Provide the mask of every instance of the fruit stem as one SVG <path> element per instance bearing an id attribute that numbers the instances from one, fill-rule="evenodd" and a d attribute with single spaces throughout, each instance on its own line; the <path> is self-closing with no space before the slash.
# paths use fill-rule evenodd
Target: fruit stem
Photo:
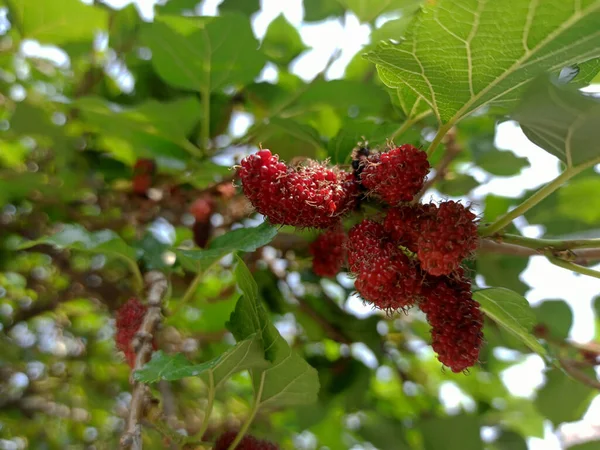
<path id="1" fill-rule="evenodd" d="M 453 124 L 451 123 L 446 123 L 439 128 L 433 140 L 427 150 L 427 154 L 430 158 L 434 152 L 442 141 L 448 131 L 452 128 Z"/>
<path id="2" fill-rule="evenodd" d="M 500 235 L 489 236 L 490 239 L 498 242 L 514 244 L 536 250 L 546 250 L 557 251 L 579 249 L 587 249 L 600 248 L 600 239 L 587 239 L 565 240 L 543 239 L 530 238 L 522 236 L 510 234 L 498 234 Z"/>
<path id="3" fill-rule="evenodd" d="M 255 396 L 255 400 L 251 411 L 248 417 L 245 422 L 244 422 L 235 439 L 229 446 L 228 450 L 235 450 L 237 446 L 242 439 L 246 433 L 249 427 L 253 421 L 260 406 L 260 402 L 264 386 L 265 378 L 265 373 L 263 370 L 261 377 L 259 386 L 258 391 Z"/>
<path id="4" fill-rule="evenodd" d="M 214 375 L 211 369 L 208 371 L 209 381 L 209 385 L 207 399 L 208 402 L 206 408 L 203 419 L 202 425 L 197 435 L 201 440 L 209 425 L 209 421 L 212 411 L 214 403 L 215 394 Z"/>
<path id="5" fill-rule="evenodd" d="M 585 275 L 593 277 L 600 279 L 600 272 L 574 263 L 557 257 L 550 252 L 546 254 L 547 259 L 553 264 L 560 267 Z"/>
<path id="6" fill-rule="evenodd" d="M 400 136 L 408 130 L 412 126 L 431 114 L 431 110 L 429 110 L 422 113 L 411 118 L 407 118 L 397 130 L 389 137 L 392 142 L 396 137 Z"/>

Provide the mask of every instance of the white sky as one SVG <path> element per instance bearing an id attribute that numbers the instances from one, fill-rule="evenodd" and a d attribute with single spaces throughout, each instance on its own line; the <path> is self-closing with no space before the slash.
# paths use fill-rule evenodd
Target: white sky
<path id="1" fill-rule="evenodd" d="M 311 78 L 324 67 L 333 52 L 341 48 L 342 56 L 331 68 L 327 74 L 329 78 L 341 78 L 348 61 L 368 42 L 369 30 L 368 25 L 361 25 L 354 15 L 347 14 L 344 27 L 339 21 L 333 20 L 315 24 L 302 24 L 303 10 L 301 0 L 262 0 L 262 11 L 252 17 L 254 31 L 259 39 L 263 37 L 270 22 L 281 13 L 298 29 L 305 44 L 312 48 L 299 57 L 291 66 L 293 72 L 307 80 Z M 521 276 L 522 280 L 532 287 L 526 296 L 533 306 L 545 299 L 563 298 L 574 311 L 574 325 L 571 331 L 572 340 L 583 342 L 591 340 L 594 334 L 594 316 L 591 309 L 591 299 L 600 293 L 600 280 L 575 274 L 552 265 L 544 257 L 532 257 L 526 270 Z M 489 193 L 514 197 L 521 195 L 525 190 L 537 187 L 555 178 L 559 171 L 558 160 L 532 144 L 514 123 L 509 122 L 499 125 L 497 136 L 497 146 L 502 149 L 509 149 L 519 156 L 527 157 L 532 165 L 516 177 L 494 177 L 490 182 L 474 190 L 474 200 L 481 199 Z M 503 379 L 512 392 L 519 395 L 531 395 L 532 389 L 543 382 L 544 363 L 537 355 L 531 355 L 522 363 L 511 368 L 504 373 Z M 144 19 L 152 19 L 154 0 L 103 0 L 108 4 L 119 8 L 135 1 Z M 546 430 L 546 440 L 530 439 L 530 449 L 549 450 L 561 448 L 549 425 Z M 587 426 L 600 424 L 600 402 L 597 397 L 595 402 L 586 415 Z M 215 15 L 222 0 L 206 0 L 197 12 L 207 15 Z M 525 221 L 517 222 L 525 235 L 532 237 L 539 236 L 541 231 L 536 227 L 527 227 Z M 444 398 L 449 404 L 460 401 L 460 392 L 446 388 Z M 276 74 L 272 68 L 264 70 L 262 79 L 272 79 Z M 247 117 L 241 116 L 236 128 L 243 129 L 248 126 Z M 357 301 L 356 308 L 361 310 Z"/>

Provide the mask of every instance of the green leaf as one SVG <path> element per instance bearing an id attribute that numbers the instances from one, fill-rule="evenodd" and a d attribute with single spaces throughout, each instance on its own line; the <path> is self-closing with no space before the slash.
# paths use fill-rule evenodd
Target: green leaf
<path id="1" fill-rule="evenodd" d="M 481 253 L 475 261 L 477 272 L 485 278 L 485 283 L 490 286 L 502 286 L 519 294 L 524 295 L 530 287 L 520 279 L 520 275 L 527 267 L 529 259 L 516 256 L 498 254 L 494 253 Z"/>
<path id="2" fill-rule="evenodd" d="M 477 291 L 473 294 L 473 298 L 480 303 L 482 311 L 495 322 L 516 336 L 526 345 L 531 349 L 542 356 L 546 356 L 547 353 L 545 349 L 531 333 L 531 330 L 536 321 L 535 314 L 526 299 L 517 293 L 504 288 L 491 288 Z"/>
<path id="3" fill-rule="evenodd" d="M 353 120 L 339 130 L 336 136 L 328 142 L 328 154 L 332 164 L 344 164 L 350 162 L 352 150 L 356 147 L 358 142 L 362 142 L 366 139 L 371 147 L 379 145 L 384 145 L 386 142 L 399 127 L 398 125 L 390 122 L 378 123 L 368 120 Z"/>
<path id="4" fill-rule="evenodd" d="M 405 42 L 381 44 L 365 56 L 377 65 L 379 74 L 384 83 L 393 88 L 405 87 L 411 89 L 430 106 L 441 123 L 452 124 L 481 107 L 492 104 L 509 107 L 517 101 L 522 87 L 539 74 L 551 71 L 557 72 L 564 67 L 600 56 L 600 36 L 596 33 L 600 15 L 600 0 L 588 1 L 583 7 L 578 0 L 548 0 L 541 2 L 517 0 L 490 2 L 479 0 L 439 0 L 435 2 L 428 2 L 411 26 L 411 32 Z M 501 42 L 513 44 L 497 45 Z"/>
<path id="5" fill-rule="evenodd" d="M 79 41 L 91 41 L 97 32 L 105 30 L 108 23 L 108 16 L 107 11 L 98 7 L 84 4 L 79 0 L 54 0 L 50 2 L 35 0 L 8 0 L 12 20 L 24 39 L 34 39 L 44 43 L 49 43 L 57 45 Z"/>
<path id="6" fill-rule="evenodd" d="M 470 175 L 466 174 L 449 173 L 444 180 L 440 181 L 435 187 L 443 194 L 451 196 L 456 196 L 467 195 L 470 191 L 479 186 L 479 184 L 475 178 Z"/>
<path id="7" fill-rule="evenodd" d="M 274 238 L 278 230 L 267 222 L 264 222 L 257 227 L 236 229 L 218 237 L 211 242 L 206 250 L 177 250 L 176 252 L 181 263 L 187 270 L 201 272 L 206 270 L 225 256 L 232 252 L 237 251 L 252 252 L 258 248 L 268 244 Z"/>
<path id="8" fill-rule="evenodd" d="M 238 11 L 243 13 L 249 16 L 256 12 L 260 10 L 260 0 L 224 0 L 219 6 L 219 10 L 221 13 L 229 11 Z"/>
<path id="9" fill-rule="evenodd" d="M 571 309 L 567 303 L 561 300 L 546 300 L 533 310 L 535 311 L 538 323 L 545 325 L 553 338 L 564 339 L 568 337 L 572 324 L 573 318 L 573 314 Z"/>
<path id="10" fill-rule="evenodd" d="M 211 372 L 216 389 L 233 374 L 253 368 L 264 368 L 268 366 L 268 362 L 263 357 L 264 353 L 260 339 L 253 335 L 247 339 L 239 342 L 221 355 L 209 361 L 198 364 L 191 363 L 182 353 L 171 355 L 165 354 L 162 350 L 154 353 L 151 360 L 141 369 L 134 372 L 134 379 L 147 383 L 154 383 L 161 380 L 172 381 L 188 377 L 198 376 Z"/>
<path id="11" fill-rule="evenodd" d="M 262 43 L 261 48 L 265 55 L 271 60 L 280 65 L 286 66 L 299 55 L 309 48 L 303 43 L 299 33 L 295 27 L 289 23 L 283 14 L 281 14 L 271 22 L 268 27 Z"/>
<path id="12" fill-rule="evenodd" d="M 319 389 L 319 380 L 317 371 L 313 368 L 290 347 L 271 323 L 258 297 L 258 288 L 245 264 L 238 258 L 235 274 L 243 294 L 230 318 L 227 327 L 234 335 L 237 340 L 242 340 L 255 333 L 259 333 L 262 338 L 266 359 L 273 363 L 266 369 L 252 369 L 251 374 L 254 387 L 256 407 L 273 406 L 290 406 L 316 402 Z"/>
<path id="13" fill-rule="evenodd" d="M 356 15 L 360 21 L 368 23 L 372 21 L 382 14 L 387 12 L 394 11 L 410 12 L 416 10 L 423 1 L 421 0 L 338 0 Z"/>
<path id="14" fill-rule="evenodd" d="M 425 450 L 483 450 L 483 444 L 480 437 L 480 425 L 477 417 L 466 415 L 459 415 L 459 416 L 439 418 L 433 418 L 423 421 L 420 426 L 423 437 Z"/>
<path id="15" fill-rule="evenodd" d="M 60 231 L 52 235 L 43 237 L 39 239 L 25 242 L 19 246 L 19 249 L 26 249 L 41 244 L 47 244 L 55 247 L 59 249 L 65 249 L 67 248 L 97 253 L 103 253 L 124 258 L 131 261 L 136 261 L 136 251 L 125 243 L 120 236 L 111 230 L 104 230 L 93 232 L 88 231 L 80 225 L 74 224 L 65 224 Z"/>
<path id="16" fill-rule="evenodd" d="M 594 390 L 578 381 L 572 379 L 559 370 L 555 369 L 550 371 L 546 375 L 547 381 L 543 388 L 539 391 L 535 402 L 536 408 L 556 426 L 564 422 L 573 422 L 581 419 L 594 395 Z"/>
<path id="17" fill-rule="evenodd" d="M 318 151 L 322 149 L 323 145 L 316 130 L 308 125 L 299 123 L 291 119 L 274 117 L 266 124 L 260 124 L 256 126 L 254 134 L 254 141 L 262 144 L 263 148 L 269 148 L 276 149 L 282 160 L 289 160 L 298 155 L 302 155 L 308 157 L 314 157 Z"/>
<path id="18" fill-rule="evenodd" d="M 493 175 L 500 176 L 511 176 L 518 175 L 522 169 L 529 165 L 528 159 L 524 157 L 519 157 L 510 151 L 497 150 L 494 146 L 494 135 L 488 135 L 475 138 L 470 140 L 469 146 L 473 155 L 474 162 L 482 169 Z"/>
<path id="19" fill-rule="evenodd" d="M 600 118 L 600 101 L 571 87 L 558 86 L 547 80 L 538 79 L 527 91 L 512 117 L 519 122 L 523 131 L 530 140 L 561 160 L 569 167 L 578 166 L 595 161 L 600 162 L 600 147 L 589 144 L 600 138 L 600 131 L 597 125 Z"/>
<path id="20" fill-rule="evenodd" d="M 360 436 L 381 450 L 408 450 L 411 448 L 406 441 L 405 434 L 405 428 L 401 422 L 389 419 L 380 415 L 371 414 L 361 419 L 359 432 Z"/>
<path id="21" fill-rule="evenodd" d="M 303 0 L 304 12 L 304 21 L 309 22 L 322 21 L 333 16 L 339 16 L 343 15 L 345 10 L 341 3 L 337 0 Z"/>
<path id="22" fill-rule="evenodd" d="M 600 199 L 598 193 L 600 190 L 600 178 L 596 176 L 576 179 L 557 191 L 558 201 L 558 212 L 565 217 L 572 219 L 577 220 L 589 225 L 596 225 L 600 223 Z"/>
<path id="23" fill-rule="evenodd" d="M 95 97 L 78 99 L 73 105 L 79 110 L 84 121 L 91 129 L 99 134 L 101 138 L 102 147 L 117 159 L 132 166 L 138 158 L 143 155 L 141 147 L 152 152 L 149 156 L 163 156 L 168 159 L 182 159 L 187 158 L 187 153 L 191 145 L 186 138 L 199 120 L 201 106 L 198 100 L 192 97 L 182 98 L 169 102 L 162 103 L 151 99 L 133 108 L 125 109 L 106 103 L 103 99 Z M 166 152 L 161 152 L 160 142 L 165 142 L 173 144 Z M 124 147 L 115 146 L 114 142 L 121 142 Z M 178 148 L 180 152 L 174 152 Z"/>
<path id="24" fill-rule="evenodd" d="M 523 437 L 514 432 L 510 431 L 503 431 L 497 440 L 494 441 L 494 448 L 498 450 L 528 450 L 527 443 Z"/>
<path id="25" fill-rule="evenodd" d="M 141 30 L 141 39 L 152 52 L 152 63 L 156 71 L 167 83 L 180 88 L 198 91 L 215 91 L 231 85 L 243 85 L 252 81 L 260 72 L 265 62 L 265 58 L 258 50 L 258 42 L 254 36 L 248 18 L 240 14 L 231 13 L 218 17 L 201 17 L 193 18 L 169 16 L 159 16 L 154 23 L 145 23 Z"/>

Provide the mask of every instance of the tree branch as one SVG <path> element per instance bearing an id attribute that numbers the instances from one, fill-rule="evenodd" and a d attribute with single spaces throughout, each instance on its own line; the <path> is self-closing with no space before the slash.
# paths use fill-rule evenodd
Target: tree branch
<path id="1" fill-rule="evenodd" d="M 485 238 L 480 240 L 479 251 L 526 257 L 537 255 L 547 255 L 549 252 L 556 257 L 565 261 L 569 261 L 577 264 L 584 265 L 600 259 L 600 241 L 596 240 L 559 240 L 535 239 L 512 235 L 498 235 Z M 591 242 L 596 242 L 599 248 L 591 248 Z M 571 248 L 575 250 L 568 250 Z"/>
<path id="2" fill-rule="evenodd" d="M 148 309 L 141 326 L 131 344 L 136 352 L 134 371 L 140 369 L 149 359 L 152 352 L 152 346 L 153 336 L 160 322 L 162 302 L 168 291 L 168 283 L 165 275 L 157 271 L 151 271 L 146 274 L 145 281 L 148 289 L 147 300 Z M 146 385 L 131 378 L 133 390 L 128 419 L 125 431 L 120 440 L 120 444 L 123 449 L 129 448 L 136 450 L 142 450 L 141 426 L 140 421 L 148 404 L 147 391 L 148 389 Z"/>
<path id="3" fill-rule="evenodd" d="M 575 362 L 565 359 L 559 357 L 559 363 L 567 373 L 575 379 L 588 386 L 594 389 L 600 390 L 600 381 L 592 378 L 578 368 Z"/>

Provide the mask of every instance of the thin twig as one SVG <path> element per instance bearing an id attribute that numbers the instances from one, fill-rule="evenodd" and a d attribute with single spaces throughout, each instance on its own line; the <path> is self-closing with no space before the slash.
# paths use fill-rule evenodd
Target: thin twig
<path id="1" fill-rule="evenodd" d="M 145 282 L 148 289 L 147 300 L 148 309 L 146 313 L 142 324 L 131 344 L 136 352 L 134 371 L 140 369 L 149 359 L 152 352 L 153 337 L 161 319 L 161 306 L 168 289 L 168 283 L 164 274 L 156 270 L 146 273 Z M 148 404 L 147 387 L 144 383 L 135 381 L 132 376 L 133 392 L 125 431 L 120 440 L 120 444 L 122 449 L 142 450 L 141 426 L 140 421 Z"/>
<path id="2" fill-rule="evenodd" d="M 559 363 L 567 373 L 575 379 L 592 388 L 600 390 L 600 381 L 592 378 L 578 368 L 574 362 L 563 358 L 559 358 Z"/>
<path id="3" fill-rule="evenodd" d="M 517 256 L 526 257 L 538 255 L 544 256 L 549 249 L 546 247 L 542 247 L 538 249 L 533 248 L 511 243 L 488 239 L 481 239 L 478 251 L 482 252 L 495 253 Z M 580 249 L 569 251 L 569 256 L 571 261 L 581 265 L 595 261 L 600 260 L 600 249 L 596 248 L 592 248 L 588 249 Z M 562 249 L 557 252 L 562 252 Z"/>

